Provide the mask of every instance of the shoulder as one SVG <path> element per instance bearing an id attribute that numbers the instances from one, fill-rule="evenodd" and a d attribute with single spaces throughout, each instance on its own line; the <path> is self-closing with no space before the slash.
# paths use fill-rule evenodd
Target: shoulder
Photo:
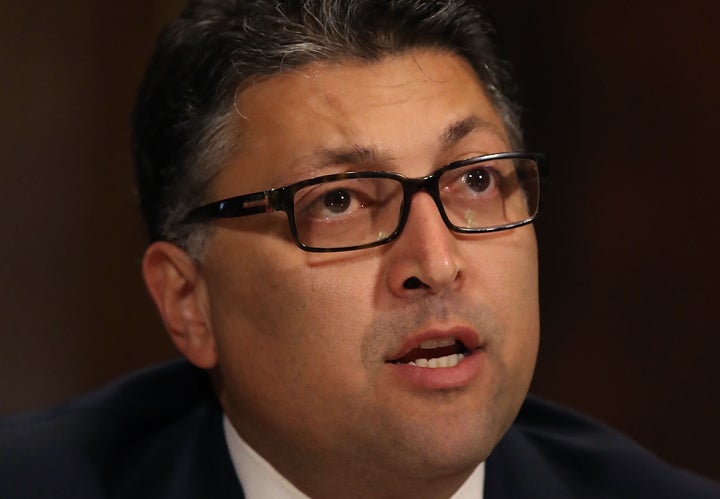
<path id="1" fill-rule="evenodd" d="M 92 448 L 116 440 L 127 443 L 127 438 L 156 431 L 168 423 L 168 419 L 175 420 L 186 416 L 209 399 L 211 392 L 206 374 L 181 360 L 136 372 L 103 388 L 55 408 L 31 414 L 6 417 L 0 421 L 0 435 L 4 446 L 17 443 L 25 447 L 31 442 L 39 445 L 58 444 L 69 438 L 76 445 L 80 436 L 96 443 L 87 442 Z"/>
<path id="2" fill-rule="evenodd" d="M 720 485 L 669 465 L 628 438 L 602 424 L 572 411 L 534 397 L 528 397 L 515 422 L 488 460 L 488 480 L 496 482 L 489 485 L 504 487 L 507 481 L 515 481 L 513 486 L 522 487 L 526 481 L 529 490 L 533 490 L 533 497 L 637 498 L 720 498 Z M 543 486 L 553 493 L 543 495 Z"/>
<path id="3" fill-rule="evenodd" d="M 150 476 L 144 476 L 151 467 L 158 475 L 173 472 L 189 447 L 210 444 L 198 442 L 200 431 L 214 436 L 209 439 L 219 446 L 225 445 L 221 433 L 221 412 L 217 405 L 206 373 L 181 360 L 136 373 L 93 393 L 54 409 L 34 414 L 6 418 L 0 422 L 0 488 L 7 498 L 119 497 L 133 483 L 149 484 Z"/>

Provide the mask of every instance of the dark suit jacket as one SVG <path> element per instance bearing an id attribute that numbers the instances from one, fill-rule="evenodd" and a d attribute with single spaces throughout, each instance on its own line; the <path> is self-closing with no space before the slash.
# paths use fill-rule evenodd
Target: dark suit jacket
<path id="1" fill-rule="evenodd" d="M 104 389 L 59 408 L 30 416 L 12 417 L 0 423 L 0 499 L 76 499 L 89 498 L 138 499 L 243 498 L 242 490 L 232 465 L 223 435 L 221 411 L 205 373 L 182 360 L 135 374 Z M 625 438 L 598 424 L 529 396 L 514 424 L 487 460 L 485 499 L 518 498 L 604 498 L 681 499 L 720 498 L 720 486 L 670 467 Z"/>

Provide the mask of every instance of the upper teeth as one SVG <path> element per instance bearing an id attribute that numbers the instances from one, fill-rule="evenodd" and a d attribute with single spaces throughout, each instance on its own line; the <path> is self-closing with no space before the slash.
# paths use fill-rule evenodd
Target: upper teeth
<path id="1" fill-rule="evenodd" d="M 420 349 L 432 349 L 442 347 L 452 346 L 455 342 L 455 338 L 445 338 L 441 339 L 434 339 L 423 341 L 419 346 Z"/>

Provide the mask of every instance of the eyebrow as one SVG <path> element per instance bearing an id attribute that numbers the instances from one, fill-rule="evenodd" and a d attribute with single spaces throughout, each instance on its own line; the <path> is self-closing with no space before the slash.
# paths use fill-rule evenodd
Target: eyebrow
<path id="1" fill-rule="evenodd" d="M 484 131 L 492 134 L 502 139 L 504 136 L 497 126 L 476 116 L 471 116 L 467 118 L 453 122 L 445 129 L 441 135 L 441 144 L 444 149 L 450 148 L 462 139 L 475 131 Z"/>
<path id="2" fill-rule="evenodd" d="M 381 151 L 371 146 L 357 146 L 334 149 L 320 148 L 312 154 L 314 166 L 320 168 L 343 164 L 364 167 L 369 167 L 388 162 L 392 158 L 388 151 Z"/>
<path id="3" fill-rule="evenodd" d="M 379 165 L 388 163 L 393 157 L 388 151 L 384 151 L 372 146 L 355 145 L 347 147 L 332 148 L 320 147 L 304 158 L 309 159 L 311 167 L 305 174 L 314 175 L 321 170 L 338 165 L 346 165 L 363 169 L 377 168 Z M 497 126 L 476 116 L 472 116 L 450 123 L 439 135 L 440 144 L 442 149 L 448 149 L 473 132 L 480 131 L 486 132 L 503 139 L 504 136 Z"/>

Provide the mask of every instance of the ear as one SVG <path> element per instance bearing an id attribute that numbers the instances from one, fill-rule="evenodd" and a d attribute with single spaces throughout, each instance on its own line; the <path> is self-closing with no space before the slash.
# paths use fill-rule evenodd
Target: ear
<path id="1" fill-rule="evenodd" d="M 147 250 L 144 256 L 142 268 L 144 279 L 168 332 L 177 349 L 191 362 L 201 368 L 209 369 L 215 366 L 217 362 L 216 344 L 209 318 L 209 302 L 204 279 L 195 261 L 184 251 L 178 247 L 167 242 L 155 242 Z"/>

